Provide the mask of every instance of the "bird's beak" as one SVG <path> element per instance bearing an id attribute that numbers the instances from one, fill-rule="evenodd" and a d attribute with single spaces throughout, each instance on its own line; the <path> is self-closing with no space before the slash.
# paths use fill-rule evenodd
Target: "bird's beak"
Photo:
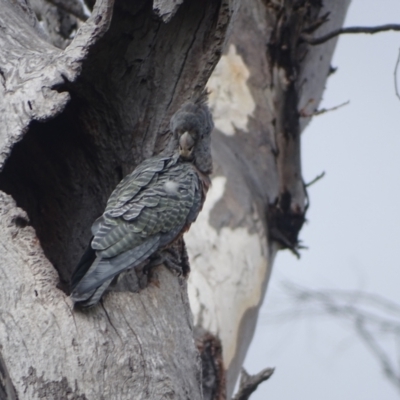
<path id="1" fill-rule="evenodd" d="M 191 158 L 193 150 L 194 144 L 194 140 L 190 134 L 187 131 L 183 133 L 179 139 L 179 148 L 180 156 L 187 159 Z"/>

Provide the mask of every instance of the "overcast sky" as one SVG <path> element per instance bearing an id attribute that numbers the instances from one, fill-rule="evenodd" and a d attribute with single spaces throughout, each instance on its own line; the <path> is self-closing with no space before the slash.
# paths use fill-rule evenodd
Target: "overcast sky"
<path id="1" fill-rule="evenodd" d="M 307 247 L 299 261 L 287 251 L 278 254 L 266 299 L 260 313 L 257 331 L 245 363 L 249 373 L 255 373 L 268 366 L 276 366 L 276 371 L 272 379 L 264 383 L 250 399 L 255 400 L 276 399 L 336 400 L 341 399 L 370 400 L 390 400 L 399 398 L 399 394 L 384 377 L 378 363 L 354 334 L 350 326 L 338 320 L 323 318 L 292 319 L 283 323 L 272 319 L 270 315 L 282 305 L 281 282 L 287 280 L 316 289 L 353 289 L 382 294 L 400 304 L 399 238 L 400 232 L 400 100 L 395 97 L 393 73 L 400 47 L 400 31 L 372 35 L 344 35 L 340 37 L 332 63 L 339 70 L 329 78 L 321 107 L 332 107 L 350 99 L 350 104 L 338 110 L 315 117 L 304 133 L 302 148 L 303 172 L 306 183 L 325 170 L 326 176 L 309 189 L 311 204 L 307 217 L 309 221 L 301 233 L 301 238 Z M 371 26 L 389 23 L 400 23 L 400 0 L 353 0 L 346 18 L 345 26 Z"/>

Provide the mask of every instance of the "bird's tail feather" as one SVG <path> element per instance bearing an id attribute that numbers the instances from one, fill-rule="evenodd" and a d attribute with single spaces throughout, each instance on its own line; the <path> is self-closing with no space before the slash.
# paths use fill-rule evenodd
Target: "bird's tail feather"
<path id="1" fill-rule="evenodd" d="M 74 289 L 88 271 L 93 264 L 96 258 L 96 252 L 92 249 L 91 244 L 92 238 L 89 243 L 89 244 L 81 258 L 73 273 L 71 277 L 71 290 L 73 291 Z"/>
<path id="2" fill-rule="evenodd" d="M 75 286 L 70 297 L 75 301 L 87 300 L 89 297 L 94 296 L 94 291 L 102 287 L 105 282 L 109 282 L 101 294 L 102 294 L 111 282 L 114 277 L 124 270 L 138 265 L 144 261 L 154 253 L 158 249 L 160 238 L 159 236 L 154 236 L 141 245 L 136 247 L 117 256 L 109 259 L 103 259 L 98 256 L 81 280 Z"/>
<path id="3" fill-rule="evenodd" d="M 75 303 L 76 304 L 80 306 L 80 307 L 87 308 L 91 307 L 98 303 L 104 293 L 113 280 L 113 278 L 111 278 L 98 287 L 92 290 L 81 295 L 71 295 L 71 297 Z"/>

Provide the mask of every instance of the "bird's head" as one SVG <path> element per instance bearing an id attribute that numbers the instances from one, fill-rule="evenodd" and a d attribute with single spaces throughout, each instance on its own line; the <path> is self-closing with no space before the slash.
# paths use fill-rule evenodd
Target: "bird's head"
<path id="1" fill-rule="evenodd" d="M 211 132 L 213 128 L 213 123 L 211 113 L 204 101 L 200 101 L 197 103 L 186 103 L 175 113 L 171 119 L 171 129 L 178 142 L 178 149 L 181 159 L 187 161 L 192 161 L 200 171 L 209 174 L 212 170 L 211 147 Z"/>

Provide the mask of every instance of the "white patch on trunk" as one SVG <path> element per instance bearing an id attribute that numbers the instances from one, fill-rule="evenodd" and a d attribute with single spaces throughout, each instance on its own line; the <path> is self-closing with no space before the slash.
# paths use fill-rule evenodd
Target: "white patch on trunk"
<path id="1" fill-rule="evenodd" d="M 228 136 L 234 135 L 236 129 L 247 130 L 248 117 L 251 116 L 255 108 L 255 103 L 247 84 L 250 73 L 240 55 L 237 54 L 235 46 L 231 43 L 228 53 L 222 56 L 207 84 L 207 88 L 210 90 L 209 103 L 213 111 L 215 127 Z"/>
<path id="2" fill-rule="evenodd" d="M 246 310 L 259 306 L 263 296 L 265 287 L 265 280 L 269 277 L 267 254 L 267 241 L 264 234 L 257 232 L 251 233 L 244 227 L 234 228 L 224 227 L 219 232 L 209 224 L 210 213 L 215 204 L 223 195 L 226 182 L 226 178 L 220 176 L 213 179 L 204 207 L 195 224 L 185 237 L 190 258 L 191 270 L 188 287 L 190 304 L 194 315 L 194 322 L 206 329 L 219 336 L 222 342 L 225 367 L 228 368 L 238 350 L 237 345 L 248 341 L 239 340 L 239 334 L 253 334 L 252 329 L 249 333 L 238 332 Z"/>

